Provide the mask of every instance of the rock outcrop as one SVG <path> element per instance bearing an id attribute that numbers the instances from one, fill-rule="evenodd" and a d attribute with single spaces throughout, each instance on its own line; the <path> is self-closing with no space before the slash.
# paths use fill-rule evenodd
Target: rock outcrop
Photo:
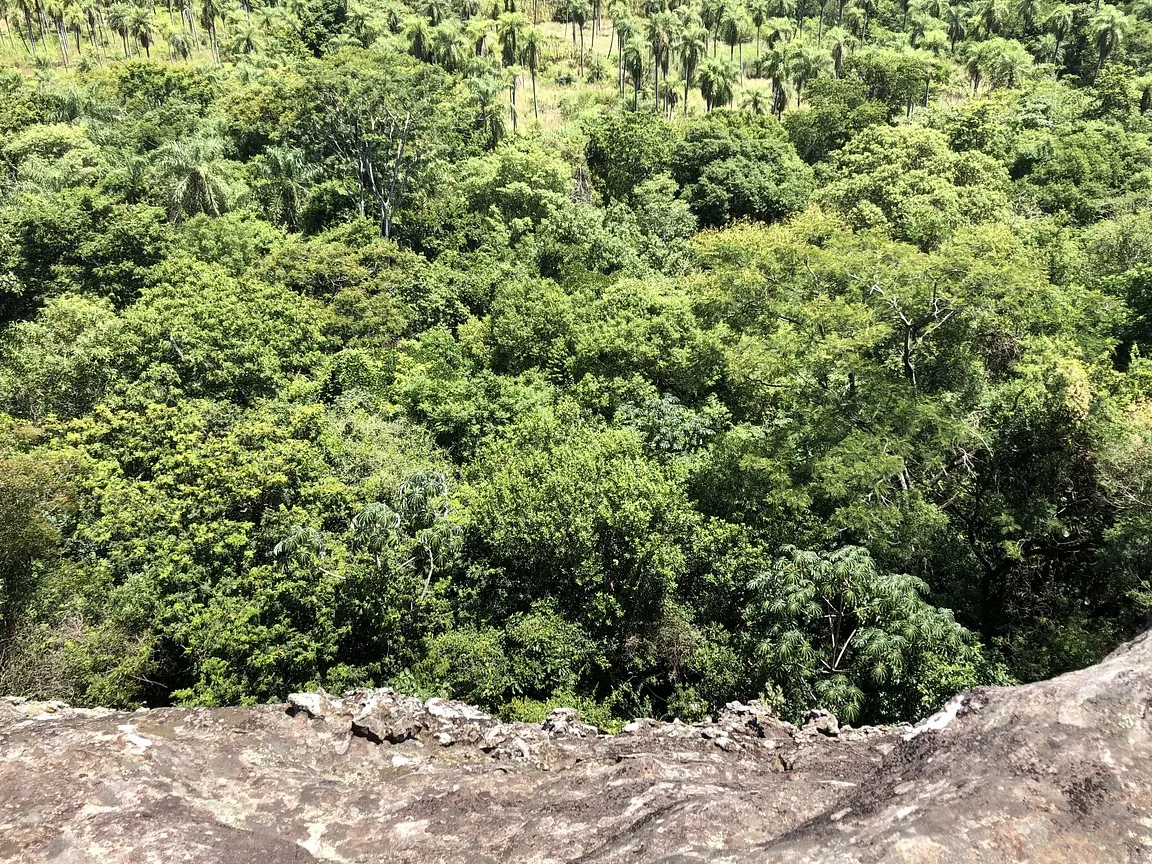
<path id="1" fill-rule="evenodd" d="M 294 694 L 286 705 L 220 709 L 82 710 L 59 704 L 0 700 L 0 860 L 27 862 L 192 862 L 198 864 L 296 861 L 395 862 L 920 862 L 1152 862 L 1152 641 L 1145 635 L 1097 666 L 1039 684 L 968 692 L 917 726 L 851 729 L 816 711 L 799 728 L 781 722 L 759 703 L 730 703 L 713 722 L 691 725 L 638 719 L 616 736 L 601 735 L 570 709 L 558 709 L 539 725 L 504 723 L 469 706 L 445 700 L 420 701 L 388 690 Z"/>

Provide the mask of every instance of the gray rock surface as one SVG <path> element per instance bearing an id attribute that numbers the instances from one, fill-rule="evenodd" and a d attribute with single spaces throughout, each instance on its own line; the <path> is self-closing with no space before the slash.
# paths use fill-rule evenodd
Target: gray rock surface
<path id="1" fill-rule="evenodd" d="M 759 702 L 727 704 L 714 722 L 692 725 L 639 719 L 617 736 L 600 735 L 571 709 L 554 710 L 542 725 L 508 724 L 466 705 L 445 700 L 421 701 L 386 690 L 293 694 L 286 705 L 215 709 L 87 710 L 10 698 L 0 701 L 0 860 L 24 862 L 188 862 L 199 864 L 296 861 L 393 862 L 860 862 L 1152 862 L 1152 641 L 1145 635 L 1095 667 L 1026 687 L 977 690 L 963 695 L 917 726 L 852 729 L 817 711 L 799 728 L 778 721 Z"/>

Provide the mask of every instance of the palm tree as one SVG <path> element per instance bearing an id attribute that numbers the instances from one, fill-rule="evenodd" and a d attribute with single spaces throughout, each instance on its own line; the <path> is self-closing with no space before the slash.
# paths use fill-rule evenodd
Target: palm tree
<path id="1" fill-rule="evenodd" d="M 1041 7 L 1039 0 L 1019 0 L 1017 7 L 1017 13 L 1020 18 L 1022 28 L 1021 32 L 1023 36 L 1028 37 L 1032 33 L 1036 18 L 1040 11 Z"/>
<path id="2" fill-rule="evenodd" d="M 756 57 L 759 58 L 760 54 L 760 48 L 761 32 L 762 28 L 770 16 L 770 0 L 748 0 L 746 8 L 748 15 L 755 30 L 756 50 Z"/>
<path id="3" fill-rule="evenodd" d="M 440 24 L 444 17 L 444 10 L 448 4 L 443 0 L 424 0 L 420 5 L 420 9 L 431 25 L 434 26 Z"/>
<path id="4" fill-rule="evenodd" d="M 364 49 L 370 46 L 371 13 L 364 5 L 348 3 L 345 24 Z M 250 23 L 250 15 L 246 18 Z"/>
<path id="5" fill-rule="evenodd" d="M 1018 41 L 999 38 L 987 41 L 983 55 L 985 70 L 991 79 L 994 86 L 1015 87 L 1025 78 L 1034 65 L 1033 57 Z"/>
<path id="6" fill-rule="evenodd" d="M 990 51 L 988 42 L 976 42 L 967 44 L 966 49 L 965 67 L 972 85 L 974 97 L 978 92 L 979 87 L 990 64 Z"/>
<path id="7" fill-rule="evenodd" d="M 633 41 L 629 41 L 624 47 L 622 54 L 622 67 L 631 80 L 634 88 L 633 110 L 638 110 L 638 98 L 644 75 L 644 55 L 639 46 Z"/>
<path id="8" fill-rule="evenodd" d="M 16 0 L 17 9 L 23 16 L 28 34 L 27 41 L 30 52 L 34 61 L 38 56 L 36 40 L 36 34 L 33 25 L 33 13 L 37 11 L 36 7 L 35 0 Z"/>
<path id="9" fill-rule="evenodd" d="M 654 94 L 658 94 L 660 73 L 663 69 L 666 80 L 669 67 L 673 42 L 677 29 L 678 19 L 670 12 L 656 12 L 648 20 L 647 38 L 653 61 L 654 81 Z"/>
<path id="10" fill-rule="evenodd" d="M 1044 21 L 1044 29 L 1055 38 L 1051 53 L 1051 62 L 1057 62 L 1064 41 L 1071 32 L 1074 21 L 1074 10 L 1069 4 L 1059 3 L 1050 10 Z"/>
<path id="11" fill-rule="evenodd" d="M 744 69 L 743 54 L 743 45 L 751 42 L 754 35 L 751 23 L 745 14 L 741 14 L 738 25 L 737 34 L 737 59 L 739 64 L 741 77 L 741 82 L 743 82 Z"/>
<path id="12" fill-rule="evenodd" d="M 617 0 L 610 6 L 608 14 L 611 24 L 608 56 L 611 57 L 614 46 L 619 50 L 618 28 L 617 25 L 623 19 L 630 17 L 630 12 L 627 4 Z"/>
<path id="13" fill-rule="evenodd" d="M 107 45 L 107 39 L 105 35 L 106 26 L 104 21 L 103 8 L 96 0 L 80 0 L 80 6 L 86 13 L 90 43 L 95 51 L 98 47 L 106 60 L 108 56 Z"/>
<path id="14" fill-rule="evenodd" d="M 1004 6 L 1004 0 L 977 0 L 972 10 L 979 29 L 986 38 L 996 34 L 1005 15 Z"/>
<path id="15" fill-rule="evenodd" d="M 777 117 L 781 115 L 786 105 L 786 97 L 784 82 L 789 73 L 791 55 L 790 42 L 769 51 L 761 64 L 761 74 L 770 78 L 773 95 L 773 102 L 772 111 Z"/>
<path id="16" fill-rule="evenodd" d="M 409 53 L 418 60 L 427 61 L 431 58 L 432 50 L 431 46 L 432 34 L 430 25 L 424 17 L 416 15 L 408 18 L 405 22 L 404 33 L 407 40 Z"/>
<path id="17" fill-rule="evenodd" d="M 796 23 L 796 32 L 798 36 L 802 33 L 803 21 L 806 10 L 806 0 L 794 0 L 795 4 L 795 11 L 796 15 L 795 19 Z"/>
<path id="18" fill-rule="evenodd" d="M 908 34 L 910 47 L 916 48 L 919 42 L 930 29 L 935 22 L 918 8 L 913 8 L 910 18 L 910 24 L 905 28 Z"/>
<path id="19" fill-rule="evenodd" d="M 860 25 L 859 36 L 862 41 L 866 41 L 867 39 L 869 24 L 875 14 L 877 7 L 877 0 L 855 0 L 854 6 L 857 6 L 860 12 Z"/>
<path id="20" fill-rule="evenodd" d="M 50 20 L 56 33 L 57 40 L 60 47 L 61 59 L 66 70 L 69 66 L 69 45 L 65 26 L 63 21 L 64 13 L 63 0 L 45 0 L 40 10 L 42 23 L 46 17 Z"/>
<path id="21" fill-rule="evenodd" d="M 121 37 L 125 59 L 130 56 L 128 37 L 131 27 L 132 7 L 126 3 L 120 2 L 112 5 L 108 10 L 108 26 Z"/>
<path id="22" fill-rule="evenodd" d="M 473 17 L 468 20 L 465 26 L 465 38 L 473 45 L 475 56 L 479 57 L 484 55 L 486 41 L 490 33 L 492 22 L 488 19 Z"/>
<path id="23" fill-rule="evenodd" d="M 827 0 L 819 0 L 818 9 L 818 21 L 817 46 L 821 46 L 824 32 L 825 18 L 825 11 Z"/>
<path id="24" fill-rule="evenodd" d="M 623 99 L 625 85 L 625 72 L 624 51 L 626 46 L 636 34 L 639 26 L 626 8 L 622 8 L 620 15 L 613 20 L 614 27 L 618 43 L 618 81 L 620 93 Z"/>
<path id="25" fill-rule="evenodd" d="M 516 65 L 503 68 L 504 75 L 509 94 L 509 100 L 510 116 L 513 133 L 517 131 L 518 125 L 517 82 L 522 73 L 522 69 Z"/>
<path id="26" fill-rule="evenodd" d="M 86 27 L 88 20 L 87 14 L 78 3 L 72 2 L 64 9 L 63 20 L 66 29 L 72 31 L 78 56 L 82 56 L 81 32 Z"/>
<path id="27" fill-rule="evenodd" d="M 1121 10 L 1110 4 L 1104 4 L 1092 18 L 1089 23 L 1088 31 L 1094 40 L 1098 51 L 1098 56 L 1094 76 L 1097 75 L 1111 53 L 1118 45 L 1131 26 L 1132 22 Z"/>
<path id="28" fill-rule="evenodd" d="M 971 14 L 969 7 L 961 0 L 951 0 L 945 10 L 945 22 L 952 52 L 955 53 L 957 42 L 965 38 Z"/>
<path id="29" fill-rule="evenodd" d="M 729 0 L 702 0 L 699 13 L 702 23 L 713 38 L 713 56 L 715 54 L 718 31 L 726 10 Z"/>
<path id="30" fill-rule="evenodd" d="M 515 64 L 519 53 L 518 43 L 521 35 L 528 25 L 527 16 L 518 12 L 506 12 L 501 14 L 497 20 L 497 35 L 502 51 L 502 62 L 504 66 L 509 67 Z"/>
<path id="31" fill-rule="evenodd" d="M 579 32 L 579 74 L 583 77 L 584 59 L 584 28 L 590 12 L 588 0 L 567 0 L 565 7 L 566 16 L 573 26 L 573 43 L 576 44 L 576 32 L 578 26 Z"/>
<path id="32" fill-rule="evenodd" d="M 27 44 L 23 32 L 19 30 L 16 14 L 19 10 L 19 3 L 15 0 L 0 0 L 0 20 L 4 23 L 10 46 L 15 49 L 15 41 L 13 37 L 13 30 L 19 34 L 21 41 L 27 49 Z"/>
<path id="33" fill-rule="evenodd" d="M 698 74 L 699 86 L 706 105 L 706 110 L 710 111 L 715 107 L 731 103 L 734 97 L 734 89 L 739 77 L 739 71 L 733 62 L 717 58 L 709 58 L 702 64 Z"/>
<path id="34" fill-rule="evenodd" d="M 452 72 L 459 70 L 464 63 L 467 53 L 467 44 L 458 19 L 451 18 L 443 20 L 434 27 L 432 35 L 432 55 L 436 62 L 447 71 Z"/>
<path id="35" fill-rule="evenodd" d="M 854 37 L 863 41 L 864 36 L 864 32 L 867 22 L 867 12 L 861 4 L 857 2 L 851 2 L 846 8 L 843 19 L 849 28 Z"/>
<path id="36" fill-rule="evenodd" d="M 501 80 L 493 76 L 483 76 L 467 79 L 468 88 L 471 92 L 472 105 L 476 109 L 477 127 L 487 133 L 489 149 L 494 149 L 504 137 L 506 133 L 504 98 L 503 93 L 504 85 Z"/>
<path id="37" fill-rule="evenodd" d="M 706 56 L 708 35 L 705 27 L 701 23 L 687 25 L 681 35 L 679 46 L 679 57 L 684 74 L 684 95 L 683 99 L 684 113 L 688 112 L 688 96 L 691 80 L 701 59 Z"/>
<path id="38" fill-rule="evenodd" d="M 795 28 L 790 19 L 783 17 L 775 17 L 768 20 L 765 25 L 767 30 L 766 44 L 769 49 L 774 48 L 777 42 L 781 39 L 786 41 L 790 41 L 795 31 Z"/>
<path id="39" fill-rule="evenodd" d="M 233 29 L 229 43 L 231 50 L 236 54 L 250 54 L 256 52 L 259 46 L 260 39 L 258 27 L 246 18 L 234 22 Z"/>
<path id="40" fill-rule="evenodd" d="M 15 48 L 15 43 L 12 37 L 12 27 L 8 17 L 12 11 L 9 4 L 9 0 L 0 0 L 0 22 L 3 26 L 3 29 L 7 36 L 10 46 Z"/>
<path id="41" fill-rule="evenodd" d="M 795 87 L 797 109 L 801 104 L 803 89 L 807 82 L 817 77 L 828 69 L 832 64 L 831 57 L 815 45 L 805 42 L 790 43 L 793 47 L 788 64 L 789 74 Z"/>
<path id="42" fill-rule="evenodd" d="M 394 35 L 400 34 L 403 28 L 404 20 L 405 6 L 395 0 L 391 0 L 385 3 L 382 17 L 389 32 Z"/>
<path id="43" fill-rule="evenodd" d="M 299 217 L 311 183 L 320 173 L 319 166 L 308 163 L 302 151 L 288 147 L 270 147 L 256 161 L 261 176 L 266 182 L 268 191 L 266 206 L 272 219 L 294 230 L 298 227 Z"/>
<path id="44" fill-rule="evenodd" d="M 218 215 L 227 209 L 230 190 L 223 177 L 223 142 L 214 138 L 195 137 L 176 141 L 163 146 L 156 151 L 154 166 L 159 184 L 164 188 L 169 218 L 177 222 L 196 213 Z"/>
<path id="45" fill-rule="evenodd" d="M 520 60 L 528 68 L 531 80 L 533 101 L 534 117 L 539 118 L 537 94 L 537 74 L 541 58 L 541 49 L 546 43 L 546 35 L 536 27 L 530 27 L 523 34 L 520 44 Z"/>
<path id="46" fill-rule="evenodd" d="M 132 9 L 130 21 L 132 34 L 140 45 L 144 48 L 146 56 L 150 58 L 150 47 L 154 38 L 154 25 L 152 11 L 137 6 Z"/>
<path id="47" fill-rule="evenodd" d="M 851 48 L 855 40 L 847 30 L 842 27 L 838 26 L 829 30 L 825 37 L 829 40 L 828 49 L 833 62 L 833 73 L 836 78 L 842 78 L 845 50 Z"/>
<path id="48" fill-rule="evenodd" d="M 187 61 L 191 56 L 194 45 L 192 38 L 188 33 L 182 30 L 170 33 L 167 38 L 167 42 L 169 49 L 170 59 L 179 59 Z"/>
<path id="49" fill-rule="evenodd" d="M 730 60 L 734 59 L 735 47 L 740 41 L 740 33 L 743 10 L 734 3 L 730 3 L 724 7 L 719 24 L 720 39 L 730 48 Z"/>
<path id="50" fill-rule="evenodd" d="M 771 96 L 767 89 L 760 87 L 749 87 L 745 92 L 741 101 L 741 108 L 754 114 L 759 115 L 766 115 L 772 106 Z"/>
<path id="51" fill-rule="evenodd" d="M 191 35 L 194 46 L 198 47 L 199 43 L 199 38 L 197 30 L 194 0 L 180 0 L 181 6 L 181 13 L 182 23 L 187 26 L 188 30 Z"/>
<path id="52" fill-rule="evenodd" d="M 254 19 L 257 27 L 262 31 L 266 33 L 271 32 L 274 26 L 279 22 L 281 14 L 278 8 L 266 5 L 256 9 L 254 13 Z"/>
<path id="53" fill-rule="evenodd" d="M 223 8 L 221 0 L 201 0 L 200 16 L 202 24 L 208 32 L 211 51 L 213 59 L 216 63 L 220 64 L 220 58 L 218 41 L 217 20 L 223 17 Z"/>

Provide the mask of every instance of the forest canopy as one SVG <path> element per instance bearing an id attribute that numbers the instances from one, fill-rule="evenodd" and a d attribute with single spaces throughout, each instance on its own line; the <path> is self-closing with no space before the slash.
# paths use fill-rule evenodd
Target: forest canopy
<path id="1" fill-rule="evenodd" d="M 1152 296 L 1152 5 L 1040 0 L 386 0 L 116 0 L 0 0 L 0 690 L 88 705 L 237 704 L 280 700 L 293 690 L 367 685 L 454 696 L 529 721 L 564 703 L 606 728 L 635 715 L 698 720 L 731 699 L 761 697 L 792 719 L 819 705 L 854 723 L 915 719 L 966 687 L 1040 679 L 1093 662 L 1141 627 L 1152 604 Z"/>

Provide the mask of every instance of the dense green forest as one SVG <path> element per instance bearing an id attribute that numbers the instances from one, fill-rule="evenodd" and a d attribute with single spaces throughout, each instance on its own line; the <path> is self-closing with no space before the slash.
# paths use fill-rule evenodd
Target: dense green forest
<path id="1" fill-rule="evenodd" d="M 819 704 L 854 722 L 915 718 L 967 686 L 1033 680 L 1091 663 L 1142 626 L 1152 594 L 1152 254 L 1152 4 L 1018 0 L 631 0 L 412 0 L 168 1 L 0 0 L 0 691 L 117 706 L 277 701 L 296 688 L 391 684 L 408 692 L 449 694 L 525 720 L 567 703 L 605 727 L 630 716 L 699 718 L 732 698 L 764 697 L 788 718 Z"/>

